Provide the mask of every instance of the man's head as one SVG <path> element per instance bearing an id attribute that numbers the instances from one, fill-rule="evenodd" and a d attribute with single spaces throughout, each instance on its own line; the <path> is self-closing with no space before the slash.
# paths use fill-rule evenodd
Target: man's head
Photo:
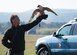
<path id="1" fill-rule="evenodd" d="M 10 20 L 13 27 L 14 26 L 15 27 L 19 26 L 20 22 L 20 20 L 18 16 L 16 15 L 12 15 Z"/>

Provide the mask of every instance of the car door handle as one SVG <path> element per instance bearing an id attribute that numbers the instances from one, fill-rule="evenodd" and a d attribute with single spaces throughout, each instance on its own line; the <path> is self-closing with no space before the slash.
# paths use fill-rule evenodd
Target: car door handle
<path id="1" fill-rule="evenodd" d="M 62 39 L 65 40 L 69 40 L 66 38 Z"/>

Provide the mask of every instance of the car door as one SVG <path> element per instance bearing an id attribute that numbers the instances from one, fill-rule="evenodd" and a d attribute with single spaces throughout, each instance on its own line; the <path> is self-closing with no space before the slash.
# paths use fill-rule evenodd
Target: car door
<path id="1" fill-rule="evenodd" d="M 77 55 L 77 24 L 74 24 L 73 27 L 73 31 L 72 29 L 71 34 L 68 39 L 68 40 L 70 47 L 70 52 L 74 54 L 72 55 Z"/>
<path id="2" fill-rule="evenodd" d="M 59 41 L 60 48 L 58 49 L 62 49 L 62 54 L 68 55 L 69 53 L 71 55 L 71 51 L 74 51 L 70 48 L 72 48 L 71 45 L 75 43 L 72 43 L 72 34 L 74 27 L 73 29 L 74 25 L 70 24 L 67 25 L 66 25 L 59 30 L 58 32 L 59 38 L 58 38 L 60 42 Z"/>

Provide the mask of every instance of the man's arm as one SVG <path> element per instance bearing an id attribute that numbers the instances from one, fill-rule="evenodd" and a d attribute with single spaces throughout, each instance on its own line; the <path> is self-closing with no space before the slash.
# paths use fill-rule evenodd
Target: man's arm
<path id="1" fill-rule="evenodd" d="M 43 7 L 45 8 L 43 9 L 51 12 L 55 14 L 56 15 L 58 14 L 54 12 L 54 11 L 47 7 Z"/>
<path id="2" fill-rule="evenodd" d="M 47 15 L 43 15 L 38 17 L 36 17 L 38 18 L 31 23 L 25 25 L 21 25 L 21 27 L 23 31 L 27 31 L 34 27 L 35 26 L 39 23 L 40 23 L 42 19 L 45 19 L 49 16 Z"/>
<path id="3" fill-rule="evenodd" d="M 9 35 L 8 31 L 7 31 L 4 36 L 2 40 L 2 43 L 5 47 L 10 48 L 11 48 L 11 43 L 8 42 L 8 35 Z"/>

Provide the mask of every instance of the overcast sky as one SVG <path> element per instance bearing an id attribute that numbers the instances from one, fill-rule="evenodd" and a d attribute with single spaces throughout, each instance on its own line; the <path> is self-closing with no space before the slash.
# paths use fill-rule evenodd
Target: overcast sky
<path id="1" fill-rule="evenodd" d="M 77 9 L 77 0 L 0 0 L 0 12 L 22 12 L 32 9 L 36 9 L 37 5 L 40 4 L 40 5 L 49 7 L 53 9 Z"/>

